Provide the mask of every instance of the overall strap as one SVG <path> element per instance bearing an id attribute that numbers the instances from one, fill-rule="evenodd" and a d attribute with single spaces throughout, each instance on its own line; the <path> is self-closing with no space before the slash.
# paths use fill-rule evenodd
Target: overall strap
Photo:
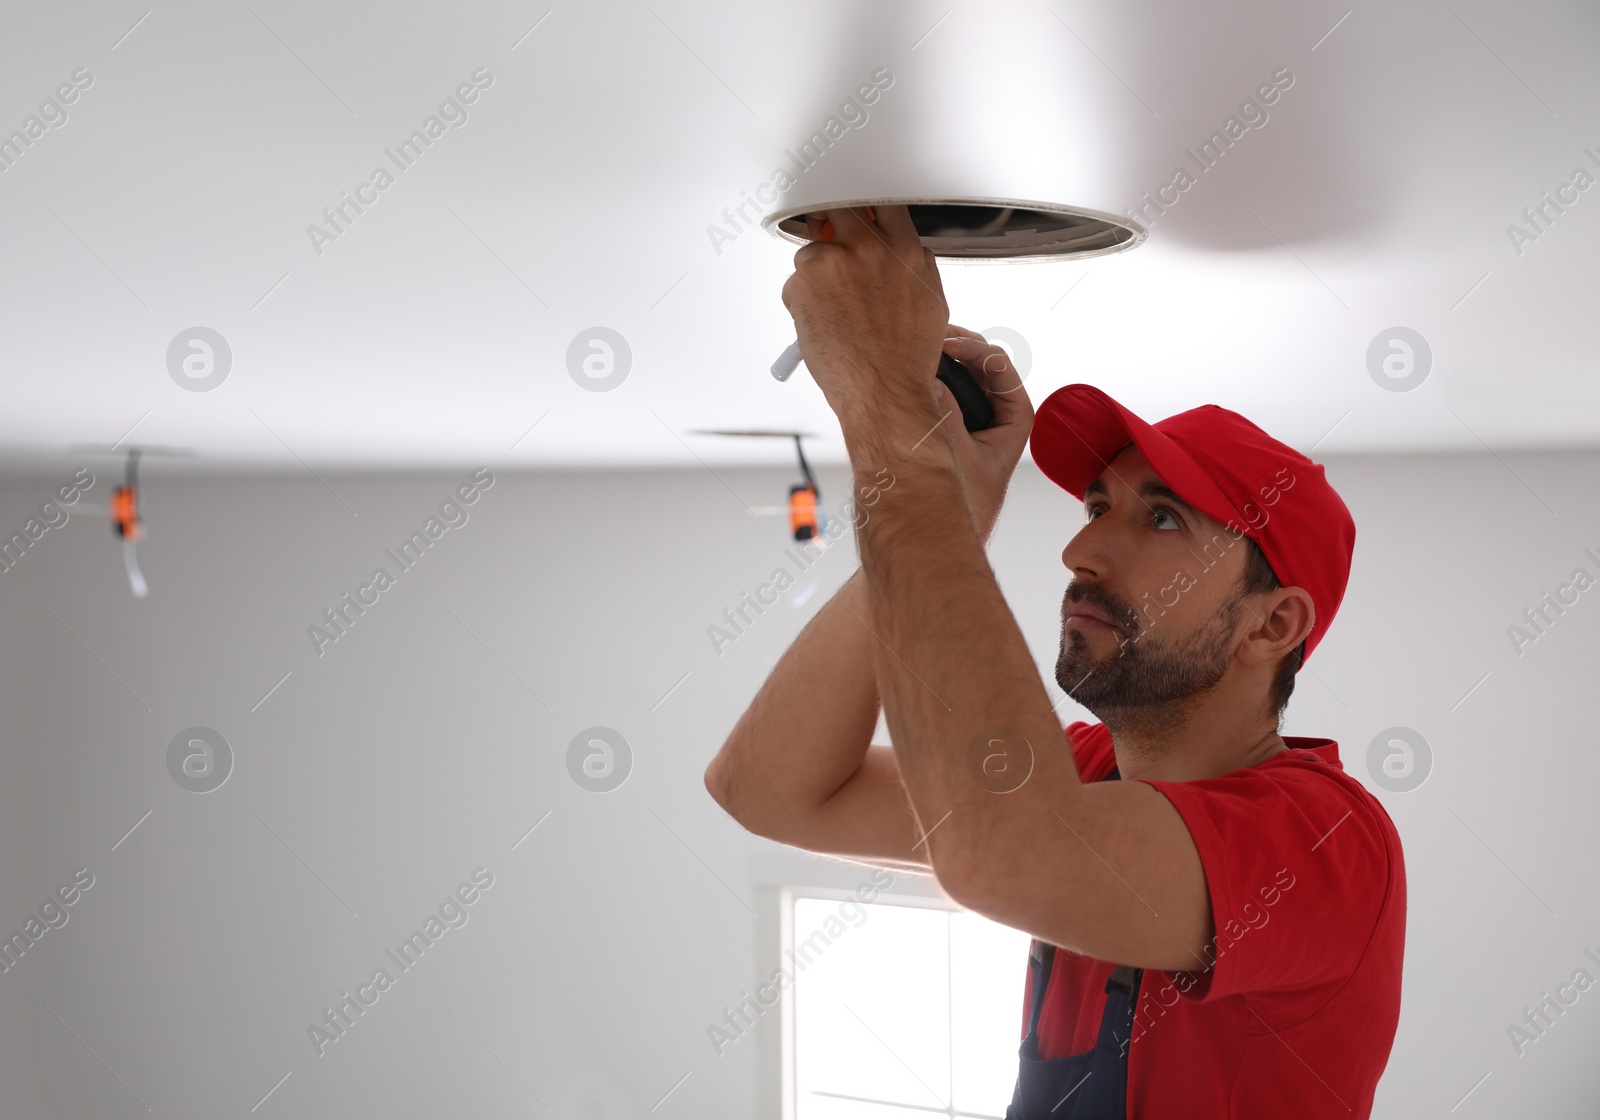
<path id="1" fill-rule="evenodd" d="M 1030 961 L 1032 965 L 1033 979 L 1030 1000 L 1030 1013 L 1027 1031 L 1027 1038 L 1036 1040 L 1037 1028 L 1053 963 L 1055 946 L 1034 937 L 1030 947 Z"/>
<path id="2" fill-rule="evenodd" d="M 1131 1043 L 1142 970 L 1119 964 L 1108 979 L 1105 989 L 1107 996 L 1097 1038 L 1097 1047 L 1115 1054 L 1126 1064 Z M 1126 1065 L 1122 1076 L 1126 1079 Z"/>

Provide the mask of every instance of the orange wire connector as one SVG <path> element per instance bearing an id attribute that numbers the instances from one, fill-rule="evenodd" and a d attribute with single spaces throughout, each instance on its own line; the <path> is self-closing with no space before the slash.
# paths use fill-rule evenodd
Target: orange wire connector
<path id="1" fill-rule="evenodd" d="M 132 487 L 124 486 L 114 490 L 111 496 L 110 509 L 113 526 L 119 537 L 129 540 L 138 540 L 140 525 L 137 512 L 136 492 Z"/>
<path id="2" fill-rule="evenodd" d="M 790 488 L 789 506 L 791 531 L 795 540 L 802 541 L 813 539 L 818 535 L 818 525 L 816 513 L 817 493 L 813 487 L 807 484 L 796 484 Z"/>

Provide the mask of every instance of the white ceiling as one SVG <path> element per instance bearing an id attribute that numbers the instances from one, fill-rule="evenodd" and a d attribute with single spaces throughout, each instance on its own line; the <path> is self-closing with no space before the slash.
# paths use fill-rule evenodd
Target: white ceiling
<path id="1" fill-rule="evenodd" d="M 1070 381 L 1092 381 L 1153 420 L 1209 400 L 1244 413 L 1286 441 L 1315 453 L 1576 446 L 1600 444 L 1599 189 L 1584 193 L 1519 255 L 1506 228 L 1583 167 L 1600 176 L 1600 10 L 1583 3 L 1396 2 L 1380 6 L 1152 3 L 782 5 L 739 3 L 394 5 L 255 0 L 254 6 L 8 5 L 0 13 L 0 134 L 19 127 L 79 67 L 94 75 L 61 127 L 50 129 L 0 177 L 1 451 L 13 466 L 73 462 L 73 443 L 187 446 L 208 469 L 493 464 L 667 465 L 793 459 L 790 443 L 686 435 L 699 427 L 804 428 L 817 461 L 841 460 L 837 421 L 805 371 L 779 385 L 766 370 L 794 333 L 779 296 L 795 247 L 755 228 L 715 252 L 707 231 L 878 68 L 896 81 L 810 175 L 814 185 L 894 182 L 1120 209 L 1160 184 L 1276 70 L 1294 75 L 1263 126 L 1248 133 L 1129 252 L 1082 263 L 945 265 L 952 321 L 976 329 L 1008 327 L 1029 341 L 1033 400 Z M 388 160 L 385 155 L 479 67 L 493 75 L 460 128 L 452 128 L 318 256 L 305 229 Z M 626 381 L 607 393 L 584 390 L 567 374 L 568 345 L 596 324 L 622 333 L 634 359 Z M 234 355 L 226 381 L 206 393 L 180 388 L 166 368 L 169 343 L 197 324 L 221 333 Z M 1368 344 L 1395 325 L 1419 331 L 1433 349 L 1432 372 L 1409 392 L 1381 388 L 1368 373 Z"/>

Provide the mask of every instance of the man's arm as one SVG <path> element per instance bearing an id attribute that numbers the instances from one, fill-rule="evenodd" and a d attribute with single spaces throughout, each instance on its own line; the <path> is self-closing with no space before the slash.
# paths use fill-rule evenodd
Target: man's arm
<path id="1" fill-rule="evenodd" d="M 923 397 L 902 399 L 886 399 L 844 427 L 853 469 L 862 477 L 887 466 L 896 476 L 895 502 L 884 502 L 857 532 L 877 638 L 876 673 L 902 781 L 919 818 L 927 823 L 930 865 L 953 899 L 986 916 L 1097 958 L 1142 967 L 1193 968 L 1211 936 L 1210 904 L 1198 851 L 1180 815 L 1157 789 L 1136 781 L 1083 785 L 1025 640 L 1000 591 L 962 502 L 961 483 L 945 441 L 921 438 L 938 417 Z M 1009 756 L 1028 777 L 1018 788 L 983 780 L 975 766 L 1003 735 Z"/>
<path id="2" fill-rule="evenodd" d="M 863 576 L 859 568 L 790 645 L 706 771 L 705 784 L 714 799 L 747 829 L 765 837 L 806 849 L 913 872 L 930 873 L 925 847 L 915 846 L 922 835 L 899 778 L 892 747 L 869 743 L 880 712 Z"/>
<path id="3" fill-rule="evenodd" d="M 874 477 L 885 466 L 896 479 L 893 502 L 884 501 L 857 533 L 871 604 L 876 672 L 900 774 L 918 820 L 927 823 L 928 858 L 942 885 L 958 902 L 1058 945 L 1136 967 L 1187 969 L 1206 946 L 1212 921 L 1204 871 L 1184 820 L 1158 790 L 1143 781 L 1082 784 L 1024 639 L 995 583 L 962 491 L 984 473 L 972 465 L 1000 462 L 980 432 L 975 439 L 935 390 L 933 374 L 948 313 L 937 266 L 904 205 L 826 210 L 836 240 L 802 245 L 783 292 L 808 369 L 840 420 L 856 476 Z M 981 760 L 996 732 L 1030 745 L 1034 766 L 1026 782 L 1007 793 L 992 792 L 968 770 L 975 747 Z M 989 384 L 1002 397 L 1019 386 Z"/>

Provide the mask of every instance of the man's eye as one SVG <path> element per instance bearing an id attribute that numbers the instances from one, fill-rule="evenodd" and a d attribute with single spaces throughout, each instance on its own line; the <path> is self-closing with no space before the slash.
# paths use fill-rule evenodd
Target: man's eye
<path id="1" fill-rule="evenodd" d="M 1171 510 L 1164 507 L 1156 507 L 1150 513 L 1155 522 L 1164 517 L 1171 522 L 1170 529 L 1182 529 L 1181 520 Z M 1093 503 L 1085 507 L 1085 514 L 1086 520 L 1092 521 L 1098 513 L 1103 512 L 1105 507 L 1102 503 Z"/>

